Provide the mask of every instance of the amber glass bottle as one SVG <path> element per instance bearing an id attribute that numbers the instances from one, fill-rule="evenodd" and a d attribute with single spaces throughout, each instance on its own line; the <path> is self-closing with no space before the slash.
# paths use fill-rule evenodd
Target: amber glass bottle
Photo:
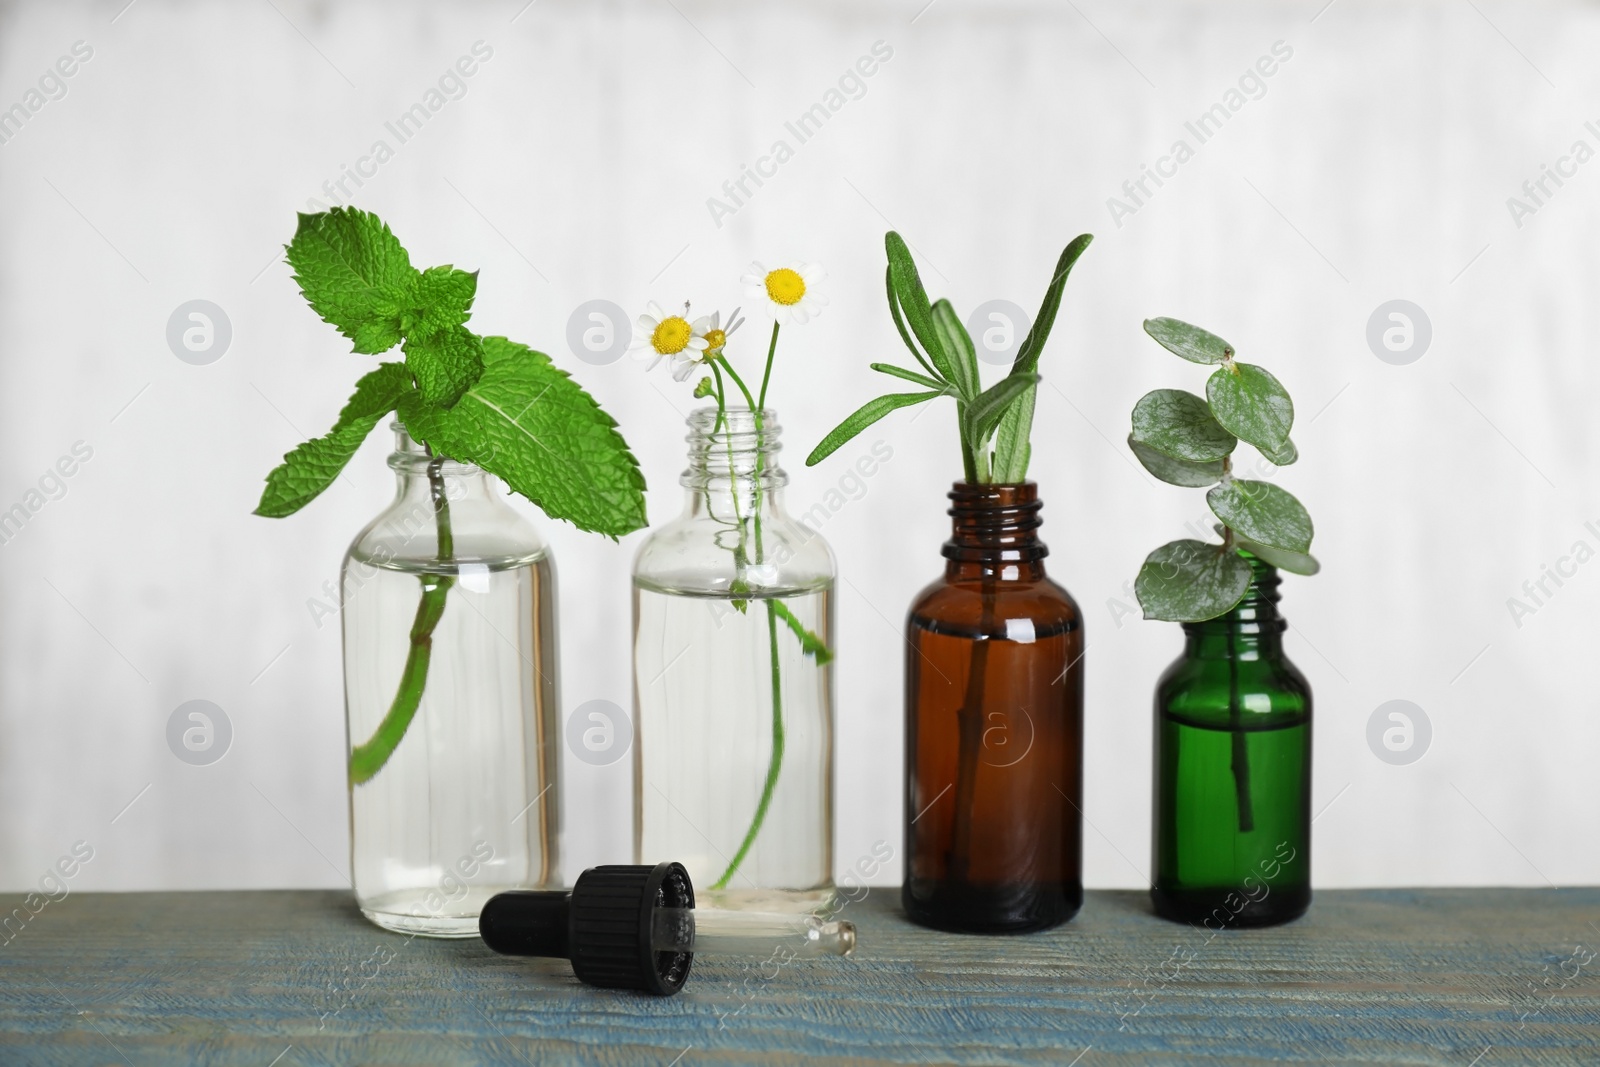
<path id="1" fill-rule="evenodd" d="M 1045 576 L 1036 485 L 954 485 L 952 538 L 943 546 L 946 574 L 922 591 L 909 611 L 906 696 L 907 717 L 904 908 L 914 922 L 941 929 L 991 933 L 1031 931 L 1071 919 L 1081 905 L 1082 616 L 1069 594 Z"/>
<path id="2" fill-rule="evenodd" d="M 1213 928 L 1271 925 L 1300 917 L 1310 903 L 1311 691 L 1305 678 L 1283 653 L 1277 570 L 1247 554 L 1254 576 L 1245 597 L 1227 614 L 1206 622 L 1184 624 L 1187 648 L 1158 681 L 1155 704 L 1153 905 L 1160 916 Z"/>

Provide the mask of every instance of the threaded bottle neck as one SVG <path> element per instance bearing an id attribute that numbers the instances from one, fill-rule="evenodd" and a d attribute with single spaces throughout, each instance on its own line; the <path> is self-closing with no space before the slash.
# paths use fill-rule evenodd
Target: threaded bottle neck
<path id="1" fill-rule="evenodd" d="M 942 547 L 942 555 L 953 562 L 992 565 L 1036 562 L 1048 555 L 1048 549 L 1036 534 L 1042 522 L 1036 484 L 1032 482 L 1016 484 L 971 484 L 957 481 L 948 495 L 951 501 L 952 536 Z"/>
<path id="2" fill-rule="evenodd" d="M 738 489 L 742 492 L 765 492 L 787 485 L 788 478 L 777 462 L 781 430 L 775 412 L 769 409 L 758 413 L 745 409 L 728 409 L 719 423 L 717 408 L 701 408 L 691 413 L 687 420 L 688 466 L 680 478 L 680 484 L 693 491 Z"/>
<path id="3" fill-rule="evenodd" d="M 1251 581 L 1243 598 L 1227 613 L 1205 622 L 1182 624 L 1188 639 L 1188 654 L 1206 656 L 1226 654 L 1230 647 L 1236 652 L 1275 655 L 1281 652 L 1281 636 L 1288 626 L 1278 612 L 1280 578 L 1276 568 L 1249 553 L 1240 553 L 1252 569 Z"/>

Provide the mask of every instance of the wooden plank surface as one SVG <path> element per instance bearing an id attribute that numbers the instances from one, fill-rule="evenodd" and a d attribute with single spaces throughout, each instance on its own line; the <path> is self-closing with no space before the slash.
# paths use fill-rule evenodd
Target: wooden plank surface
<path id="1" fill-rule="evenodd" d="M 478 943 L 411 940 L 370 927 L 340 892 L 78 894 L 48 906 L 0 948 L 0 1065 L 201 1064 L 289 1067 L 302 1064 L 796 1064 L 800 1063 L 1121 1064 L 1417 1064 L 1492 1067 L 1508 1064 L 1600 1065 L 1600 889 L 1320 891 L 1307 918 L 1285 928 L 1213 934 L 1156 920 L 1139 892 L 1091 892 L 1079 918 L 1054 932 L 1011 938 L 964 937 L 924 931 L 898 917 L 894 890 L 876 890 L 841 913 L 859 924 L 861 946 L 853 960 L 740 964 L 701 957 L 683 994 L 669 1000 L 590 989 L 577 984 L 563 962 L 498 958 Z"/>

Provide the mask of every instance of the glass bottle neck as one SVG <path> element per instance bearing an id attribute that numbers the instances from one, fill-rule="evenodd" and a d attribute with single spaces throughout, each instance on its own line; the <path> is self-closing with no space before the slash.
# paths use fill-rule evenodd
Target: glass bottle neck
<path id="1" fill-rule="evenodd" d="M 396 435 L 395 449 L 388 458 L 388 465 L 396 473 L 397 485 L 396 504 L 413 500 L 433 508 L 441 497 L 446 504 L 474 500 L 498 500 L 486 472 L 478 466 L 432 455 L 425 445 L 411 438 L 402 423 L 396 421 L 390 424 Z"/>
<path id="2" fill-rule="evenodd" d="M 1042 523 L 1036 483 L 1028 482 L 1017 484 L 972 484 L 957 482 L 948 495 L 951 500 L 952 536 L 942 547 L 942 555 L 947 559 L 946 580 L 1012 580 L 1037 581 L 1044 577 L 1043 559 L 1049 552 L 1036 533 Z"/>
<path id="3" fill-rule="evenodd" d="M 1278 612 L 1280 576 L 1275 568 L 1256 557 L 1244 555 L 1252 571 L 1251 583 L 1240 602 L 1226 614 L 1204 622 L 1182 624 L 1186 637 L 1186 657 L 1193 659 L 1276 659 L 1282 655 L 1282 635 L 1287 625 Z"/>
<path id="4" fill-rule="evenodd" d="M 688 466 L 679 479 L 687 491 L 687 514 L 708 514 L 720 520 L 737 522 L 747 520 L 755 513 L 774 514 L 781 506 L 781 492 L 789 477 L 777 463 L 781 430 L 775 413 L 769 409 L 758 413 L 745 409 L 728 409 L 719 420 L 717 408 L 703 408 L 692 412 L 688 419 Z"/>

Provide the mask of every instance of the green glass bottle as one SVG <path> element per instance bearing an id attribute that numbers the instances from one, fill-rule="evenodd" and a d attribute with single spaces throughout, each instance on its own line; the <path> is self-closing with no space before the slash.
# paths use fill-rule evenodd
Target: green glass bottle
<path id="1" fill-rule="evenodd" d="M 1186 649 L 1158 681 L 1155 703 L 1152 900 L 1158 915 L 1214 929 L 1272 925 L 1302 916 L 1310 902 L 1311 692 L 1305 677 L 1283 655 L 1277 570 L 1243 552 L 1252 567 L 1252 582 L 1242 601 L 1225 615 L 1202 623 L 1185 623 Z"/>

